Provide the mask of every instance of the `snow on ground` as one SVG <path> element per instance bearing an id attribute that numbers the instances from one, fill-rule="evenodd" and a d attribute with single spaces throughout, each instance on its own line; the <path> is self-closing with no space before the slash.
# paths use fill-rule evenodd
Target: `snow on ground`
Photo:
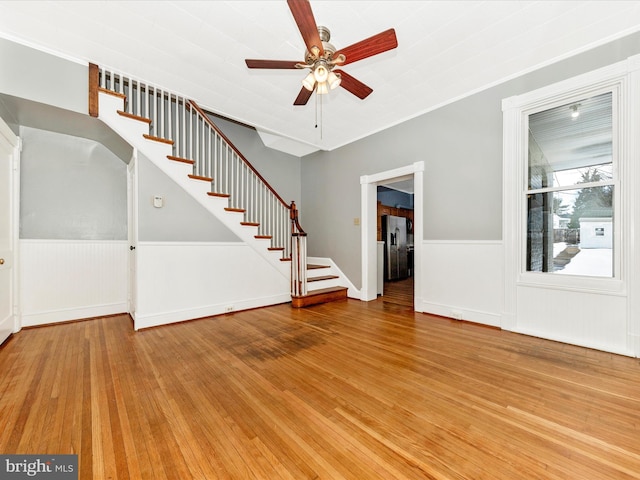
<path id="1" fill-rule="evenodd" d="M 613 272 L 612 249 L 581 249 L 579 253 L 571 259 L 571 260 L 562 270 L 558 270 L 554 273 L 564 274 L 592 276 L 607 277 L 613 277 Z M 566 248 L 566 244 L 558 242 L 554 244 L 554 256 L 556 256 Z"/>

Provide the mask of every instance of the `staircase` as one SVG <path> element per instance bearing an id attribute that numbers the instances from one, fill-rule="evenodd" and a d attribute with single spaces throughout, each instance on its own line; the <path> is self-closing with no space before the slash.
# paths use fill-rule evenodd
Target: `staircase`
<path id="1" fill-rule="evenodd" d="M 348 288 L 341 286 L 341 279 L 340 275 L 335 273 L 331 265 L 317 264 L 307 264 L 306 268 L 307 272 L 307 290 L 306 294 L 298 295 L 292 294 L 292 306 L 297 308 L 346 299 Z"/>
<path id="2" fill-rule="evenodd" d="M 347 298 L 349 281 L 330 261 L 325 264 L 307 264 L 306 251 L 306 234 L 299 223 L 298 212 L 294 202 L 287 204 L 219 129 L 195 102 L 152 85 L 90 64 L 89 75 L 89 114 L 103 121 L 136 149 L 141 152 L 175 182 L 291 282 L 292 307 L 303 307 Z"/>

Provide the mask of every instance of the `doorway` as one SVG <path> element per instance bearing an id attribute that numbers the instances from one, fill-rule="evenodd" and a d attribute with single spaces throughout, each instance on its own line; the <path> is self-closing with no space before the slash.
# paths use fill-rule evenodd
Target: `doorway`
<path id="1" fill-rule="evenodd" d="M 377 185 L 377 210 L 378 284 L 378 294 L 384 302 L 413 307 L 414 249 L 413 221 L 414 217 L 414 182 L 411 175 L 409 179 L 392 181 Z M 382 273 L 382 281 L 379 280 Z"/>
<path id="2" fill-rule="evenodd" d="M 378 264 L 378 232 L 377 228 L 378 220 L 377 194 L 378 186 L 402 182 L 412 182 L 414 191 L 413 230 L 414 241 L 413 246 L 413 310 L 422 312 L 421 287 L 421 246 L 423 235 L 423 182 L 424 162 L 417 162 L 410 165 L 396 169 L 377 173 L 361 177 L 362 261 L 362 280 L 361 299 L 365 301 L 377 299 L 380 276 Z"/>
<path id="3" fill-rule="evenodd" d="M 19 192 L 18 174 L 19 156 L 19 139 L 0 117 L 0 272 L 0 344 L 20 328 L 14 312 L 17 301 L 15 258 L 17 250 L 18 226 L 17 219 Z"/>

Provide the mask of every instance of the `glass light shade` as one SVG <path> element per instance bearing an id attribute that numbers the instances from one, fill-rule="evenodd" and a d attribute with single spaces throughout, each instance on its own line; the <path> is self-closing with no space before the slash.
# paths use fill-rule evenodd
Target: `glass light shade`
<path id="1" fill-rule="evenodd" d="M 329 90 L 326 82 L 320 82 L 322 83 L 318 83 L 317 90 L 317 94 L 322 95 L 327 94 Z"/>
<path id="2" fill-rule="evenodd" d="M 329 74 L 329 72 L 325 66 L 321 64 L 316 67 L 314 71 L 315 80 L 320 83 L 322 83 L 326 81 Z"/>
<path id="3" fill-rule="evenodd" d="M 311 72 L 303 79 L 302 84 L 304 88 L 310 91 L 313 91 L 316 82 L 314 74 Z"/>
<path id="4" fill-rule="evenodd" d="M 340 85 L 341 81 L 341 77 L 333 72 L 329 72 L 328 76 L 327 81 L 331 89 L 334 89 Z"/>

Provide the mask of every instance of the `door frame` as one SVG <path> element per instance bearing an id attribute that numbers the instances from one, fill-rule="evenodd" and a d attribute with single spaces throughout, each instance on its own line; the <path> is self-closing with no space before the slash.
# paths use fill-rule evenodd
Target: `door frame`
<path id="1" fill-rule="evenodd" d="M 423 160 L 407 166 L 360 177 L 361 189 L 361 225 L 362 275 L 361 300 L 366 301 L 375 300 L 377 296 L 377 214 L 377 186 L 384 183 L 413 178 L 414 186 L 414 311 L 422 311 L 421 280 L 421 262 L 422 258 L 424 195 L 423 175 L 425 166 Z"/>
<path id="2" fill-rule="evenodd" d="M 128 306 L 128 310 L 135 324 L 137 305 L 137 257 L 138 235 L 138 154 L 137 148 L 133 148 L 132 156 L 127 167 L 127 194 L 128 216 Z"/>
<path id="3" fill-rule="evenodd" d="M 9 236 L 8 240 L 9 252 L 5 261 L 11 271 L 9 278 L 9 312 L 11 312 L 9 317 L 12 333 L 16 333 L 22 328 L 19 313 L 19 277 L 18 273 L 19 223 L 19 214 L 20 184 L 19 180 L 20 162 L 21 140 L 0 117 L 0 149 L 10 160 L 8 180 L 9 190 Z M 7 338 L 0 338 L 1 343 Z"/>

